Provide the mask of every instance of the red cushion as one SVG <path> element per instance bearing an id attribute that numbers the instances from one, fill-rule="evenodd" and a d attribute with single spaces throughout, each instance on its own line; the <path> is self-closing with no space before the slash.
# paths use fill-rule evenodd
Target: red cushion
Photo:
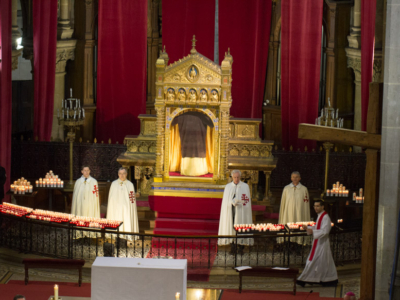
<path id="1" fill-rule="evenodd" d="M 266 207 L 262 205 L 252 205 L 252 210 L 255 211 L 265 211 Z"/>
<path id="2" fill-rule="evenodd" d="M 72 265 L 79 265 L 83 266 L 85 264 L 85 260 L 75 259 L 23 259 L 23 263 L 39 263 L 45 265 L 45 264 L 52 265 L 61 265 L 65 264 Z"/>

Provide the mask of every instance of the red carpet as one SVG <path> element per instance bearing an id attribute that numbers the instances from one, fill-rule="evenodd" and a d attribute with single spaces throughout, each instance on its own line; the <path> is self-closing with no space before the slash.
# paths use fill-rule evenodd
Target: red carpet
<path id="1" fill-rule="evenodd" d="M 338 298 L 319 297 L 319 293 L 313 293 L 297 292 L 295 296 L 290 292 L 282 292 L 264 291 L 260 291 L 242 290 L 242 294 L 237 290 L 224 290 L 222 296 L 221 300 L 249 300 L 247 299 L 256 300 L 263 300 L 267 299 L 280 300 L 306 300 L 304 299 L 311 300 L 337 300 Z"/>
<path id="2" fill-rule="evenodd" d="M 4 300 L 11 299 L 17 294 L 21 294 L 25 296 L 29 300 L 46 300 L 52 295 L 54 295 L 54 285 L 57 284 L 59 285 L 59 296 L 91 297 L 91 283 L 82 283 L 81 287 L 78 286 L 78 283 L 58 282 L 29 281 L 29 285 L 25 285 L 24 281 L 11 280 L 6 284 L 0 284 L 0 299 Z"/>
<path id="3" fill-rule="evenodd" d="M 204 175 L 198 176 L 191 176 L 181 175 L 181 173 L 179 172 L 169 172 L 169 176 L 175 176 L 190 177 L 202 177 L 211 178 L 213 177 L 213 173 L 209 173 Z"/>

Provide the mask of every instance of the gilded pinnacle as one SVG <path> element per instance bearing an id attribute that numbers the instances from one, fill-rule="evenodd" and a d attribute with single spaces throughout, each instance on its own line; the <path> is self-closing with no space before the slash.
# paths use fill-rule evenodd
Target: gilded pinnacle
<path id="1" fill-rule="evenodd" d="M 190 54 L 194 54 L 198 52 L 197 51 L 195 48 L 196 46 L 196 42 L 197 40 L 195 39 L 195 35 L 193 35 L 192 44 L 192 48 L 190 52 L 192 53 Z"/>

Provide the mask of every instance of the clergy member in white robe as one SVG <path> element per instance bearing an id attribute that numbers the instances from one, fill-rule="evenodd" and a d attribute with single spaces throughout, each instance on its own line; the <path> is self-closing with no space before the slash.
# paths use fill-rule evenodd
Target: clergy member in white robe
<path id="1" fill-rule="evenodd" d="M 90 168 L 87 166 L 83 166 L 81 169 L 82 177 L 77 180 L 74 187 L 72 204 L 71 209 L 71 214 L 78 216 L 83 216 L 87 217 L 100 218 L 100 212 L 99 193 L 98 184 L 97 180 L 90 176 Z"/>
<path id="2" fill-rule="evenodd" d="M 107 215 L 107 219 L 122 221 L 123 223 L 119 231 L 126 232 L 138 233 L 139 231 L 135 191 L 133 183 L 127 179 L 127 170 L 124 168 L 120 168 L 118 172 L 119 179 L 112 182 L 110 189 L 108 202 Z"/>
<path id="3" fill-rule="evenodd" d="M 283 191 L 281 200 L 279 218 L 279 224 L 286 224 L 290 222 L 301 222 L 310 221 L 310 210 L 309 195 L 307 187 L 306 187 L 300 183 L 301 178 L 299 172 L 293 172 L 291 175 L 291 179 L 292 183 L 286 186 Z M 296 242 L 299 244 L 308 244 L 308 238 L 303 239 L 303 237 L 296 238 L 291 238 L 290 241 L 292 242 Z M 277 242 L 283 242 L 283 238 L 279 238 Z"/>
<path id="4" fill-rule="evenodd" d="M 227 184 L 224 190 L 223 198 L 221 206 L 220 218 L 218 235 L 235 235 L 234 224 L 252 224 L 252 211 L 249 185 L 240 181 L 241 173 L 239 170 L 235 170 L 231 173 L 233 181 Z M 232 244 L 233 240 L 228 238 L 220 238 L 218 244 L 222 245 Z M 238 244 L 247 244 L 252 243 L 253 239 L 238 239 Z"/>
<path id="5" fill-rule="evenodd" d="M 316 283 L 321 284 L 324 286 L 336 286 L 338 282 L 337 270 L 332 255 L 330 246 L 329 235 L 331 228 L 331 221 L 329 215 L 324 210 L 324 203 L 320 200 L 314 202 L 314 208 L 318 216 L 315 226 L 302 226 L 307 230 L 307 234 L 312 235 L 313 241 L 311 251 L 307 259 L 305 268 L 302 273 L 298 278 L 297 283 L 303 287 L 308 283 Z"/>

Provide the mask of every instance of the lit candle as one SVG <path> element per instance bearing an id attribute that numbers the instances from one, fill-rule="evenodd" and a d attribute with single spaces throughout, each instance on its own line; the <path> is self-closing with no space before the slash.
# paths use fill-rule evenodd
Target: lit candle
<path id="1" fill-rule="evenodd" d="M 175 299 L 178 300 L 180 299 L 180 294 L 178 291 L 175 296 Z"/>
<path id="2" fill-rule="evenodd" d="M 58 289 L 58 285 L 56 285 L 58 284 L 54 285 L 54 299 L 57 300 L 58 300 L 58 291 L 59 293 Z"/>
<path id="3" fill-rule="evenodd" d="M 360 197 L 364 196 L 363 195 L 363 189 L 361 188 L 360 187 L 359 192 Z"/>
<path id="4" fill-rule="evenodd" d="M 36 187 L 40 186 L 39 185 L 39 181 L 36 181 Z"/>

